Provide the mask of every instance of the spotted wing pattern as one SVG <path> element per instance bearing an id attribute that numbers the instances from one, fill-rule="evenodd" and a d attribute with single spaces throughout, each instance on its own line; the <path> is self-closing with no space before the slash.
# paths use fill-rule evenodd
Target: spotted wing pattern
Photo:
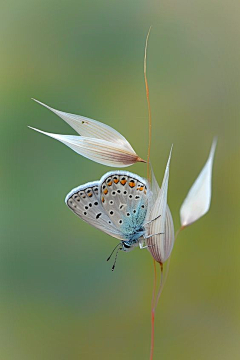
<path id="1" fill-rule="evenodd" d="M 72 190 L 66 197 L 65 201 L 69 208 L 77 215 L 83 220 L 93 226 L 118 239 L 122 239 L 121 233 L 114 225 L 108 214 L 106 214 L 104 209 L 100 200 L 100 182 L 97 181 L 84 184 Z"/>
<path id="2" fill-rule="evenodd" d="M 104 175 L 101 180 L 100 196 L 102 204 L 106 214 L 108 215 L 117 229 L 119 228 L 126 239 L 131 239 L 136 231 L 141 228 L 146 217 L 149 196 L 148 185 L 146 180 L 132 173 L 124 171 L 118 171 L 114 172 L 110 172 Z"/>
<path id="3" fill-rule="evenodd" d="M 69 208 L 82 219 L 88 223 L 114 237 L 123 240 L 127 240 L 131 239 L 136 230 L 141 228 L 146 217 L 149 192 L 146 180 L 132 173 L 124 171 L 107 172 L 99 181 L 87 183 L 72 190 L 67 196 L 65 201 Z"/>

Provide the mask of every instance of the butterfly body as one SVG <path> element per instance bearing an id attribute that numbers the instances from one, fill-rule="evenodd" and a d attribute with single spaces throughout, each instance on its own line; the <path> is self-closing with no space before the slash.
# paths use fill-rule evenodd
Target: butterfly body
<path id="1" fill-rule="evenodd" d="M 146 219 L 149 201 L 151 194 L 147 181 L 135 174 L 125 171 L 114 171 L 106 173 L 99 181 L 90 182 L 73 189 L 66 197 L 65 202 L 72 211 L 82 219 L 91 225 L 120 240 L 121 240 L 121 249 L 128 252 L 138 245 L 141 238 L 144 238 L 145 234 L 144 224 L 146 223 Z"/>

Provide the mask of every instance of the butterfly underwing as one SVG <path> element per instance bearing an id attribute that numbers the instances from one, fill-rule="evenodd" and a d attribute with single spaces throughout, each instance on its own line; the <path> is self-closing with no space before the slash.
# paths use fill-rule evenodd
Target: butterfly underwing
<path id="1" fill-rule="evenodd" d="M 144 223 L 145 223 L 151 194 L 147 180 L 146 180 L 135 174 L 125 171 L 111 171 L 102 176 L 99 181 L 89 182 L 73 189 L 66 197 L 65 201 L 69 208 L 84 221 L 110 235 L 115 238 L 120 239 L 122 244 L 122 250 L 128 251 L 138 244 L 140 238 L 144 236 L 145 232 Z"/>

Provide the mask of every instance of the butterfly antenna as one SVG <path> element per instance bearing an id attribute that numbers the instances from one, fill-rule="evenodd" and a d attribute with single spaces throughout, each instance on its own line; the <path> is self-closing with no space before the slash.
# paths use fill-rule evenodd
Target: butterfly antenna
<path id="1" fill-rule="evenodd" d="M 117 248 L 118 247 L 119 247 L 121 243 L 120 243 L 116 245 L 110 255 L 107 259 L 106 261 L 109 261 L 112 256 L 114 252 Z"/>
<path id="2" fill-rule="evenodd" d="M 114 263 L 112 267 L 112 272 L 115 268 L 116 263 L 119 250 L 123 249 L 120 247 L 119 247 L 116 253 Z"/>

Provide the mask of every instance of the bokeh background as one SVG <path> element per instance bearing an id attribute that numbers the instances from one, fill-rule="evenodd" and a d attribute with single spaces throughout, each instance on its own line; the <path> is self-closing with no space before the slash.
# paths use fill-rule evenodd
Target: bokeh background
<path id="1" fill-rule="evenodd" d="M 75 153 L 62 144 L 28 129 L 29 125 L 51 132 L 74 135 L 73 130 L 55 115 L 32 101 L 31 96 L 57 109 L 82 115 L 99 120 L 117 129 L 127 138 L 140 156 L 147 157 L 147 111 L 143 74 L 143 59 L 145 39 L 148 29 L 152 25 L 148 51 L 148 77 L 153 120 L 152 162 L 158 181 L 161 182 L 170 147 L 174 143 L 169 186 L 169 204 L 173 214 L 176 231 L 179 226 L 179 209 L 190 187 L 207 159 L 213 137 L 218 134 L 218 143 L 213 172 L 213 193 L 210 213 L 180 234 L 173 251 L 169 276 L 157 310 L 156 327 L 155 359 L 214 360 L 239 359 L 240 345 L 240 291 L 239 286 L 240 266 L 239 177 L 240 47 L 240 3 L 236 0 L 229 2 L 221 0 L 126 1 L 94 0 L 62 1 L 11 0 L 1 3 L 0 40 L 1 47 L 0 70 L 0 113 L 1 139 L 0 143 L 1 199 L 0 278 L 0 359 L 7 360 L 148 359 L 150 343 L 150 311 L 153 277 L 152 259 L 147 251 L 136 250 L 128 254 L 120 254 L 115 273 L 106 259 L 117 241 L 82 222 L 64 204 L 65 195 L 74 187 L 88 181 L 98 179 L 111 168 L 91 162 Z M 146 177 L 146 165 L 138 164 L 126 169 Z"/>

